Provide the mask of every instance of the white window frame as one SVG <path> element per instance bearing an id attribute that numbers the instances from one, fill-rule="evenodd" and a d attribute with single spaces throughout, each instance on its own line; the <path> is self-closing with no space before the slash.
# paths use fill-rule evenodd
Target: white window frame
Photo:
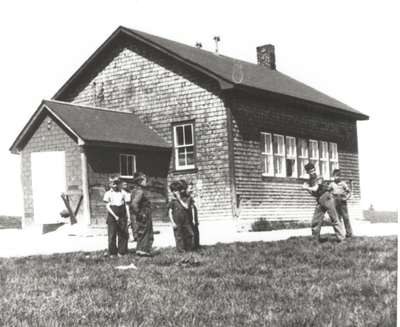
<path id="1" fill-rule="evenodd" d="M 320 168 L 321 174 L 323 178 L 329 180 L 331 172 L 329 171 L 331 170 L 330 165 L 329 159 L 330 159 L 329 143 L 326 141 L 320 141 Z M 327 172 L 324 176 L 323 165 L 325 163 L 327 167 Z M 325 151 L 326 156 L 324 158 L 324 153 L 323 148 L 324 150 L 324 145 L 326 145 L 326 153 Z"/>
<path id="2" fill-rule="evenodd" d="M 120 177 L 123 178 L 133 178 L 133 175 L 136 171 L 136 155 L 132 154 L 122 153 L 119 156 L 119 163 Z M 122 172 L 122 164 L 123 160 L 126 160 L 127 171 L 129 172 L 128 161 L 129 163 L 128 157 L 132 158 L 132 175 L 123 175 Z"/>
<path id="3" fill-rule="evenodd" d="M 298 156 L 299 162 L 299 168 L 300 172 L 299 174 L 300 178 L 308 178 L 308 175 L 305 170 L 304 167 L 309 161 L 309 142 L 307 139 L 303 138 L 298 138 L 298 142 L 299 152 Z M 303 148 L 302 147 L 302 143 L 306 146 Z M 305 152 L 306 153 L 301 152 L 304 148 Z"/>
<path id="4" fill-rule="evenodd" d="M 264 176 L 274 176 L 274 163 L 273 142 L 273 138 L 271 133 L 261 132 L 262 140 L 262 142 L 264 142 L 265 149 L 264 153 L 262 150 L 261 153 L 262 157 L 264 166 L 264 170 L 262 174 Z M 267 169 L 268 165 L 267 166 L 268 157 L 272 158 L 270 168 L 270 170 Z M 270 151 L 267 151 L 268 147 L 267 146 L 267 136 L 269 136 L 269 147 Z"/>
<path id="5" fill-rule="evenodd" d="M 193 147 L 193 152 L 194 160 L 195 162 L 195 153 L 194 128 L 194 124 L 195 123 L 192 122 L 188 123 L 183 123 L 175 124 L 173 125 L 174 145 L 174 153 L 175 169 L 177 170 L 181 170 L 194 169 L 195 167 L 195 163 L 191 164 L 187 164 L 187 153 L 185 149 L 185 160 L 186 164 L 184 165 L 180 165 L 179 162 L 179 150 L 180 148 L 184 148 Z M 186 144 L 185 135 L 185 126 L 191 126 L 192 142 L 191 144 Z M 183 127 L 183 145 L 178 145 L 177 128 L 179 127 Z"/>
<path id="6" fill-rule="evenodd" d="M 309 142 L 309 149 L 310 147 L 309 154 L 309 163 L 310 161 L 313 165 L 314 163 L 315 170 L 317 175 L 320 175 L 319 162 L 320 158 L 319 151 L 319 144 L 318 140 L 310 139 Z M 313 154 L 312 148 L 313 148 L 312 144 L 316 144 L 316 154 L 314 157 Z"/>
<path id="7" fill-rule="evenodd" d="M 286 177 L 292 178 L 296 178 L 298 177 L 297 158 L 297 142 L 296 137 L 290 136 L 285 136 L 286 146 L 286 160 L 289 159 L 295 160 L 294 161 L 294 167 L 292 172 L 292 176 L 288 176 Z M 295 153 L 291 154 L 289 152 L 290 147 L 288 146 L 289 142 L 289 140 L 295 141 L 293 142 L 294 146 L 293 148 Z M 285 167 L 286 173 L 285 171 L 285 175 L 287 175 L 287 171 L 286 168 L 288 167 Z M 286 166 L 286 162 L 285 160 L 285 164 Z"/>
<path id="8" fill-rule="evenodd" d="M 281 174 L 277 173 L 275 173 L 275 169 L 274 172 L 276 177 L 286 177 L 286 157 L 285 140 L 285 136 L 280 134 L 273 134 L 273 143 L 274 145 L 275 138 L 280 138 L 282 139 L 283 149 L 283 153 L 281 153 L 275 152 L 275 150 L 273 147 L 273 151 L 274 159 L 279 157 L 280 158 L 282 159 L 282 172 Z M 277 142 L 277 150 L 279 149 L 278 144 Z M 274 161 L 274 169 L 275 168 L 276 168 L 275 165 L 276 166 Z"/>
<path id="9" fill-rule="evenodd" d="M 331 174 L 334 169 L 339 169 L 338 147 L 336 142 L 329 142 L 329 147 L 328 152 L 330 164 L 329 165 L 330 172 Z M 332 150 L 333 148 L 334 150 L 334 151 Z"/>

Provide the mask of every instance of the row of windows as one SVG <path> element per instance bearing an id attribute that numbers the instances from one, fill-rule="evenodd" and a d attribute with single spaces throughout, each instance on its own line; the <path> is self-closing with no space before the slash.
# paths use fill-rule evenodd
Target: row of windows
<path id="1" fill-rule="evenodd" d="M 308 140 L 301 138 L 296 139 L 296 137 L 262 132 L 260 141 L 263 170 L 263 176 L 290 177 L 299 177 L 304 178 L 308 177 L 303 167 L 309 162 L 313 163 L 316 169 L 317 174 L 321 174 L 325 179 L 329 179 L 333 170 L 339 167 L 338 162 L 338 152 L 336 143 L 316 140 Z"/>
<path id="2" fill-rule="evenodd" d="M 260 136 L 261 152 L 263 170 L 262 173 L 265 176 L 304 178 L 308 177 L 303 167 L 309 162 L 313 163 L 316 168 L 317 174 L 321 174 L 325 179 L 329 179 L 333 170 L 339 167 L 338 162 L 338 151 L 336 143 L 310 139 L 310 140 L 277 134 L 262 132 Z M 175 168 L 178 170 L 191 169 L 195 168 L 194 123 L 185 123 L 173 126 Z M 135 155 L 129 154 L 120 154 L 120 173 L 122 177 L 132 177 L 136 169 L 136 159 Z"/>

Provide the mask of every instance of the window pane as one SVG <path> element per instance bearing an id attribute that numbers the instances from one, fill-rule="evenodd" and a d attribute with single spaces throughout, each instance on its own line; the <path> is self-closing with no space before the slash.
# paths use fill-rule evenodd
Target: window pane
<path id="1" fill-rule="evenodd" d="M 296 145 L 295 138 L 291 137 L 286 137 L 287 152 L 287 156 L 290 157 L 295 157 L 296 155 Z"/>
<path id="2" fill-rule="evenodd" d="M 280 176 L 282 176 L 283 172 L 283 157 L 274 157 L 274 163 L 275 171 L 275 175 Z"/>
<path id="3" fill-rule="evenodd" d="M 261 133 L 260 136 L 260 143 L 261 153 L 265 153 L 266 151 L 266 134 Z"/>
<path id="4" fill-rule="evenodd" d="M 177 126 L 176 129 L 176 139 L 177 145 L 184 145 L 184 139 L 183 126 Z"/>
<path id="5" fill-rule="evenodd" d="M 300 148 L 300 152 L 299 156 L 303 157 L 308 158 L 308 145 L 306 140 L 304 139 L 299 139 Z"/>
<path id="6" fill-rule="evenodd" d="M 296 175 L 295 172 L 296 171 L 295 166 L 295 160 L 293 159 L 287 159 L 286 162 L 286 176 L 290 177 L 294 177 Z"/>
<path id="7" fill-rule="evenodd" d="M 339 167 L 337 162 L 332 162 L 331 160 L 331 167 L 330 172 L 333 172 L 334 169 L 338 169 Z"/>
<path id="8" fill-rule="evenodd" d="M 185 138 L 185 144 L 187 145 L 191 145 L 193 144 L 192 131 L 192 125 L 186 125 L 184 126 Z"/>
<path id="9" fill-rule="evenodd" d="M 324 179 L 328 179 L 330 178 L 329 167 L 329 162 L 327 161 L 321 161 L 321 172 Z"/>
<path id="10" fill-rule="evenodd" d="M 126 176 L 127 174 L 127 163 L 126 156 L 124 155 L 120 155 L 120 173 L 122 176 Z"/>
<path id="11" fill-rule="evenodd" d="M 188 165 L 194 165 L 194 147 L 192 146 L 190 147 L 186 147 L 187 164 Z"/>
<path id="12" fill-rule="evenodd" d="M 275 150 L 274 153 L 276 154 L 283 155 L 284 153 L 284 137 L 281 135 L 274 135 L 274 146 Z"/>
<path id="13" fill-rule="evenodd" d="M 268 155 L 267 157 L 266 155 L 266 171 L 267 175 L 271 175 L 271 177 L 274 173 L 273 164 L 273 157 L 272 155 Z"/>
<path id="14" fill-rule="evenodd" d="M 265 135 L 266 139 L 266 153 L 271 154 L 272 154 L 272 141 L 271 134 L 267 134 Z"/>
<path id="15" fill-rule="evenodd" d="M 131 156 L 127 156 L 128 161 L 127 164 L 127 176 L 133 176 L 133 157 Z"/>
<path id="16" fill-rule="evenodd" d="M 335 143 L 330 143 L 330 158 L 333 160 L 337 160 L 338 158 L 337 148 L 337 144 Z"/>
<path id="17" fill-rule="evenodd" d="M 319 159 L 318 146 L 318 142 L 314 140 L 310 140 L 310 157 L 315 159 Z"/>
<path id="18" fill-rule="evenodd" d="M 178 155 L 178 166 L 185 166 L 186 164 L 186 149 L 184 148 L 179 148 L 177 149 Z"/>
<path id="19" fill-rule="evenodd" d="M 321 158 L 326 159 L 330 158 L 329 157 L 328 148 L 328 143 L 323 141 L 321 143 Z"/>

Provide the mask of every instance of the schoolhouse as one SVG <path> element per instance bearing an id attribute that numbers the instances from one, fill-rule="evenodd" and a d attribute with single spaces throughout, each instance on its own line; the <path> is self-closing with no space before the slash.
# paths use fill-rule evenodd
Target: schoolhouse
<path id="1" fill-rule="evenodd" d="M 155 220 L 165 220 L 168 185 L 172 180 L 184 178 L 193 181 L 200 220 L 233 219 L 310 220 L 316 202 L 301 187 L 307 177 L 303 167 L 309 161 L 314 163 L 318 172 L 327 180 L 331 179 L 331 171 L 339 166 L 345 180 L 351 184 L 353 196 L 349 203 L 351 218 L 361 218 L 359 164 L 357 140 L 357 121 L 369 119 L 366 115 L 278 71 L 276 67 L 274 48 L 271 44 L 256 48 L 257 63 L 250 63 L 120 26 L 111 35 L 57 92 L 51 100 L 43 100 L 10 148 L 11 152 L 21 156 L 21 175 L 24 198 L 24 225 L 57 222 L 64 205 L 60 198 L 61 192 L 67 194 L 76 213 L 78 222 L 94 225 L 105 224 L 106 213 L 102 199 L 109 175 L 118 175 L 130 182 L 135 171 L 142 171 L 151 177 L 148 188 Z"/>

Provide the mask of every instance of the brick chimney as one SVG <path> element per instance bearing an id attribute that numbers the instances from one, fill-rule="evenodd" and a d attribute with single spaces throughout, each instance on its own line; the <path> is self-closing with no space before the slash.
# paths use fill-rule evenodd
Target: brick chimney
<path id="1" fill-rule="evenodd" d="M 271 70 L 275 70 L 276 68 L 275 55 L 275 49 L 273 45 L 269 44 L 261 46 L 260 46 L 256 48 L 257 52 L 257 60 L 258 64 L 271 69 Z"/>

